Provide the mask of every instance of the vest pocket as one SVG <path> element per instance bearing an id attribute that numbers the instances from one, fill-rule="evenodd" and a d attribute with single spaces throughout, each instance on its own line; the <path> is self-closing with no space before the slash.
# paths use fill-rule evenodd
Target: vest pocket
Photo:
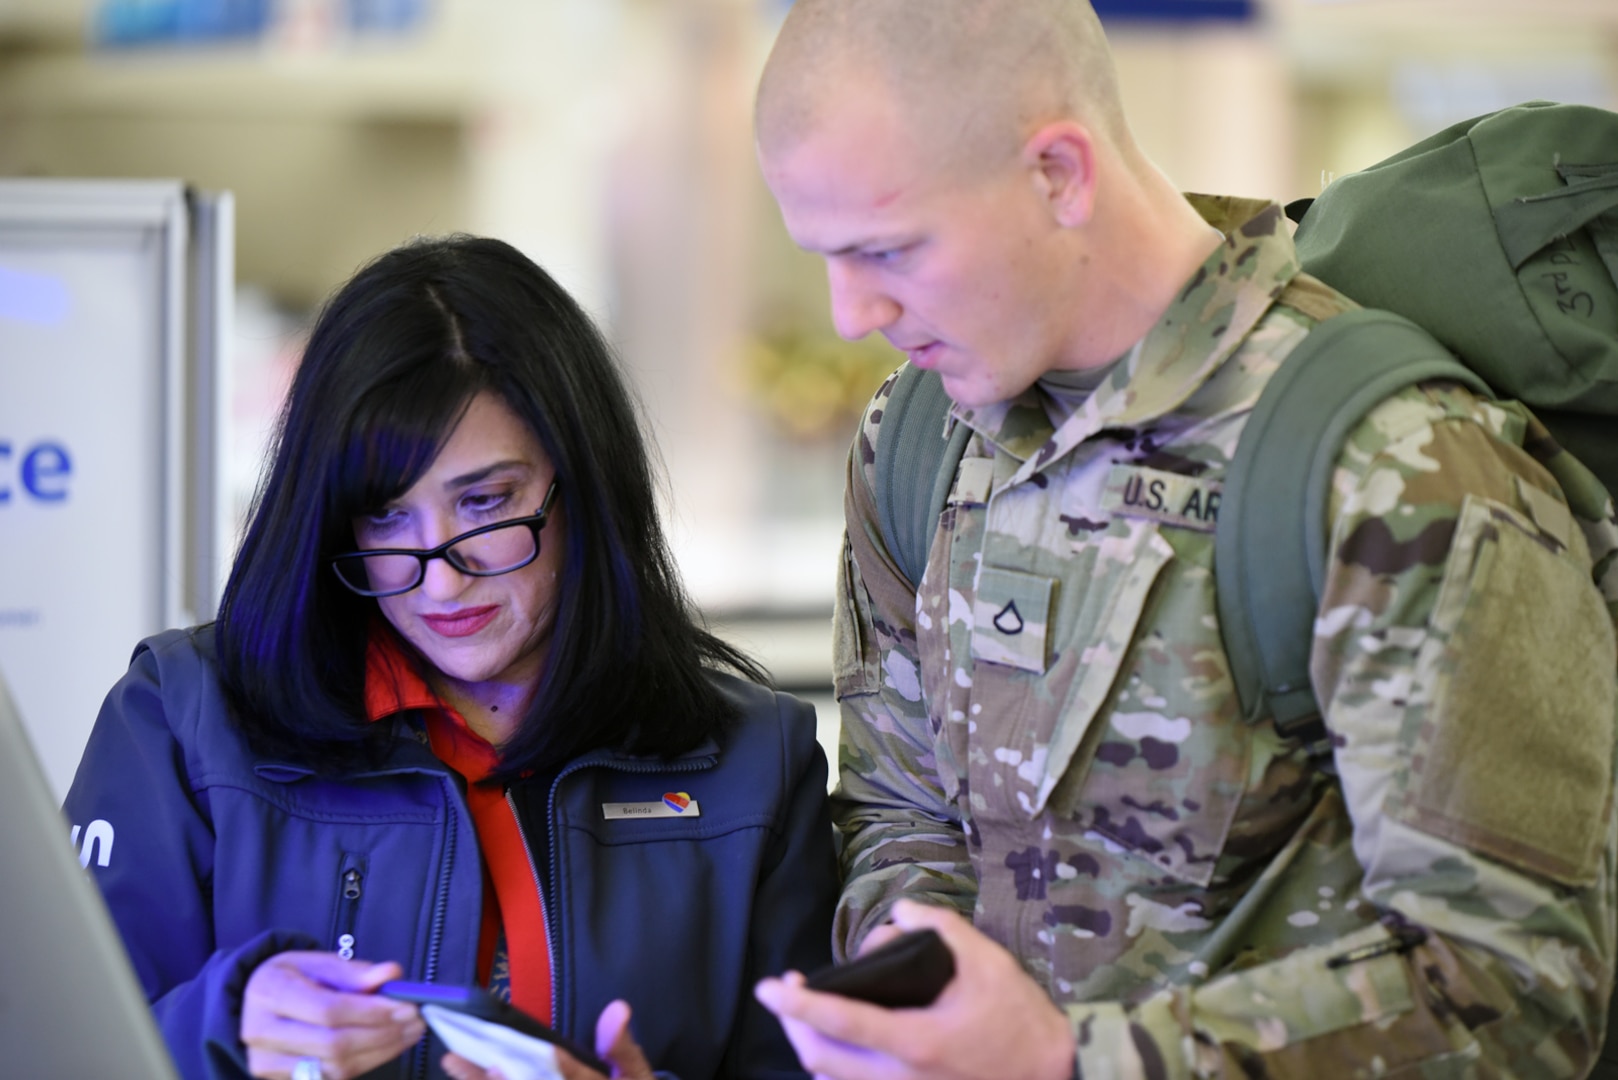
<path id="1" fill-rule="evenodd" d="M 359 907 L 365 891 L 366 860 L 363 855 L 344 852 L 337 878 L 337 894 L 331 941 L 332 950 L 344 959 L 351 960 L 356 958 Z"/>

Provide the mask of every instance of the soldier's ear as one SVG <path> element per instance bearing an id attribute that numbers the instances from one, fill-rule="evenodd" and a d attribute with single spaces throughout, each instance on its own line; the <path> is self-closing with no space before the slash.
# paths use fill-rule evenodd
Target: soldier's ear
<path id="1" fill-rule="evenodd" d="M 1089 222 L 1093 210 L 1097 183 L 1097 142 L 1087 127 L 1073 120 L 1059 120 L 1043 125 L 1026 140 L 1020 157 L 1038 196 L 1059 226 L 1070 228 L 1081 227 Z"/>

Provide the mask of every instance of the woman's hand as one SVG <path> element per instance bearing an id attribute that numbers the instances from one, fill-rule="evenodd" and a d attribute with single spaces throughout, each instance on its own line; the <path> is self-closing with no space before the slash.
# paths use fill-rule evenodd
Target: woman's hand
<path id="1" fill-rule="evenodd" d="M 252 1076 L 282 1080 L 291 1076 L 300 1059 L 318 1059 L 323 1080 L 349 1080 L 401 1055 L 421 1038 L 426 1028 L 415 1006 L 374 995 L 377 987 L 403 975 L 399 964 L 346 960 L 331 952 L 284 952 L 260 964 L 249 977 L 244 994 L 240 1035 L 247 1049 L 248 1066 Z"/>
<path id="2" fill-rule="evenodd" d="M 629 1031 L 630 1007 L 620 999 L 607 1004 L 598 1018 L 595 1037 L 596 1054 L 613 1066 L 612 1077 L 624 1080 L 654 1080 L 654 1074 L 643 1053 Z M 506 1080 L 498 1071 L 488 1072 L 454 1054 L 446 1054 L 442 1062 L 445 1072 L 455 1080 Z M 556 1053 L 558 1065 L 565 1080 L 603 1080 L 601 1075 L 576 1061 L 559 1047 Z"/>

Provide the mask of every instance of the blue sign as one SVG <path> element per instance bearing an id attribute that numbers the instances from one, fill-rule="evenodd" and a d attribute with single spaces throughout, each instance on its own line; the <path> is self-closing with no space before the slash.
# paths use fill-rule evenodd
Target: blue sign
<path id="1" fill-rule="evenodd" d="M 10 477 L 15 474 L 18 484 L 15 494 L 19 499 L 25 495 L 34 503 L 60 503 L 68 498 L 68 480 L 72 472 L 72 460 L 66 448 L 55 441 L 42 441 L 27 447 L 16 447 L 8 440 L 0 439 L 0 506 L 13 502 L 14 490 Z"/>
<path id="2" fill-rule="evenodd" d="M 121 45 L 254 39 L 263 34 L 270 24 L 271 0 L 100 0 L 92 25 L 92 37 L 98 44 Z"/>
<path id="3" fill-rule="evenodd" d="M 97 44 L 115 46 L 260 40 L 273 29 L 276 4 L 273 0 L 98 0 L 92 26 L 92 38 Z M 331 0 L 331 14 L 337 25 L 358 34 L 397 33 L 424 24 L 433 0 Z"/>

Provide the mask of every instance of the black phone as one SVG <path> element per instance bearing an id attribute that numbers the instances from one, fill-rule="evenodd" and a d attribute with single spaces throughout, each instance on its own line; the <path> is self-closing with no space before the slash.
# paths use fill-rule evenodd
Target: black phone
<path id="1" fill-rule="evenodd" d="M 930 928 L 905 933 L 885 944 L 846 963 L 822 968 L 807 976 L 806 985 L 811 989 L 852 998 L 888 1008 L 918 1008 L 930 1005 L 954 976 L 955 966 L 952 953 L 939 935 Z"/>
<path id="2" fill-rule="evenodd" d="M 509 1028 L 524 1035 L 549 1043 L 565 1051 L 582 1064 L 606 1076 L 612 1075 L 612 1067 L 588 1049 L 551 1028 L 533 1016 L 494 996 L 481 987 L 404 981 L 392 981 L 382 985 L 377 992 L 383 996 L 419 1005 L 434 1005 Z"/>

